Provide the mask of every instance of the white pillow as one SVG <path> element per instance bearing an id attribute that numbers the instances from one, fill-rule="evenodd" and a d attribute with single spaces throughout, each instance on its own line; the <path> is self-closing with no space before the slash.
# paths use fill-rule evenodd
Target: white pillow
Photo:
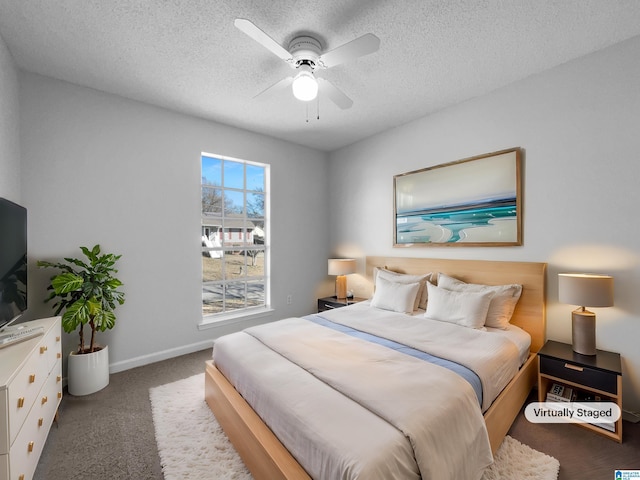
<path id="1" fill-rule="evenodd" d="M 409 283 L 421 283 L 414 307 L 414 310 L 420 309 L 426 309 L 427 299 L 428 295 L 427 291 L 426 284 L 431 278 L 431 273 L 419 275 L 404 274 L 377 267 L 374 270 L 374 282 L 377 288 L 377 278 L 383 278 L 389 282 L 402 283 L 406 284 Z"/>
<path id="2" fill-rule="evenodd" d="M 482 293 L 483 292 L 493 292 L 494 294 L 489 307 L 485 324 L 488 327 L 504 329 L 508 327 L 509 323 L 522 292 L 522 286 L 517 284 L 492 286 L 479 284 L 466 283 L 442 273 L 438 274 L 438 286 L 449 290 L 461 292 L 461 291 Z"/>
<path id="3" fill-rule="evenodd" d="M 484 327 L 489 305 L 493 296 L 493 292 L 459 292 L 445 289 L 434 285 L 429 282 L 427 284 L 429 299 L 427 306 L 425 317 L 476 329 L 480 329 Z"/>
<path id="4" fill-rule="evenodd" d="M 376 290 L 371 301 L 371 306 L 386 310 L 390 310 L 398 312 L 409 313 L 413 312 L 414 305 L 420 286 L 419 282 L 405 284 L 397 282 L 390 282 L 379 276 L 376 281 Z"/>

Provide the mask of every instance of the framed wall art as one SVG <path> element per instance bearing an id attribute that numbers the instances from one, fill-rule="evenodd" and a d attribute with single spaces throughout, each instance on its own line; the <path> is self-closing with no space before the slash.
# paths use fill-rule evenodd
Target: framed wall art
<path id="1" fill-rule="evenodd" d="M 513 148 L 435 166 L 394 176 L 394 247 L 439 246 L 522 246 L 521 148 Z"/>

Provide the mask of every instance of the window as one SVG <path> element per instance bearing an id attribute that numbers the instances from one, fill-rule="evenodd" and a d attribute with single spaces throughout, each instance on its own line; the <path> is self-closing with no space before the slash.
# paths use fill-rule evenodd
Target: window
<path id="1" fill-rule="evenodd" d="M 201 176 L 202 220 L 201 224 L 202 246 L 202 315 L 215 321 L 224 317 L 233 316 L 266 307 L 268 302 L 267 266 L 268 254 L 267 232 L 268 228 L 268 197 L 269 165 L 262 164 L 214 155 L 201 154 Z"/>

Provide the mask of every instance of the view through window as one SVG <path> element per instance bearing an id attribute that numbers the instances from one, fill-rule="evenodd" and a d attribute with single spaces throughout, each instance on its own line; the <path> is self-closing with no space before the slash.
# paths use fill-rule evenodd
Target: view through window
<path id="1" fill-rule="evenodd" d="M 201 154 L 201 172 L 202 220 L 201 224 L 202 246 L 202 316 L 225 314 L 266 306 L 266 257 L 268 252 L 265 240 L 268 226 L 267 209 L 268 165 L 208 154 Z"/>

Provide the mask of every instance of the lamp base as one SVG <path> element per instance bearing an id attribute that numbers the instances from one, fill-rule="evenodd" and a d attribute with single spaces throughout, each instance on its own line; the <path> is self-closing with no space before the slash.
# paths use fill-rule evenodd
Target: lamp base
<path id="1" fill-rule="evenodd" d="M 347 279 L 346 275 L 338 275 L 336 278 L 336 296 L 338 300 L 343 300 L 347 298 Z"/>
<path id="2" fill-rule="evenodd" d="M 572 312 L 572 343 L 574 352 L 584 355 L 596 356 L 596 318 L 595 313 L 585 310 L 578 309 Z"/>

